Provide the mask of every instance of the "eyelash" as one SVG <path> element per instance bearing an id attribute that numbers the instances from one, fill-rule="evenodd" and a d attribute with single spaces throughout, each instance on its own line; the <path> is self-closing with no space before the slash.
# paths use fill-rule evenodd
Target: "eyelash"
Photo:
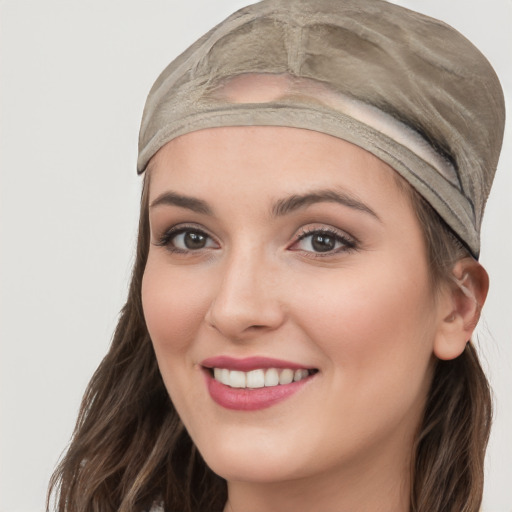
<path id="1" fill-rule="evenodd" d="M 328 235 L 333 238 L 336 242 L 341 244 L 342 246 L 337 249 L 323 252 L 307 251 L 302 251 L 319 258 L 326 257 L 341 253 L 353 251 L 358 249 L 358 242 L 354 239 L 347 236 L 332 228 L 303 228 L 297 239 L 292 246 L 297 244 L 308 237 L 311 237 L 315 235 Z"/>
<path id="2" fill-rule="evenodd" d="M 336 243 L 340 243 L 342 246 L 336 249 L 323 252 L 318 251 L 309 251 L 298 249 L 291 249 L 312 255 L 312 257 L 326 257 L 345 252 L 353 251 L 358 249 L 358 241 L 345 235 L 332 228 L 303 228 L 298 236 L 290 247 L 292 247 L 309 237 L 316 235 L 327 235 L 335 240 Z M 172 253 L 187 254 L 194 252 L 199 252 L 203 249 L 209 249 L 208 247 L 196 249 L 183 249 L 176 247 L 172 244 L 173 239 L 179 235 L 189 232 L 205 237 L 207 239 L 214 241 L 213 237 L 203 230 L 195 226 L 175 226 L 166 231 L 158 240 L 154 245 L 164 247 Z"/>
<path id="3" fill-rule="evenodd" d="M 203 230 L 195 226 L 182 226 L 173 227 L 164 232 L 162 236 L 158 240 L 154 245 L 160 246 L 165 248 L 172 253 L 185 254 L 193 252 L 198 252 L 202 249 L 195 249 L 197 250 L 189 249 L 187 250 L 176 247 L 172 244 L 172 240 L 181 234 L 188 233 L 186 232 L 197 234 L 202 236 L 207 239 L 214 240 L 213 237 Z"/>

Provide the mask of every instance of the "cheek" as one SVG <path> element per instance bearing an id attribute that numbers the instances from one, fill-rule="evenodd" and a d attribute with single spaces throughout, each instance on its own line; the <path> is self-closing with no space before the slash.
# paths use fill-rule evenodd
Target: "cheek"
<path id="1" fill-rule="evenodd" d="M 414 431 L 421 416 L 431 377 L 433 327 L 430 295 L 422 280 L 401 279 L 397 273 L 394 278 L 369 271 L 364 275 L 344 272 L 343 280 L 337 280 L 337 286 L 327 280 L 322 284 L 322 294 L 311 294 L 318 300 L 309 300 L 301 306 L 302 328 L 328 358 L 326 375 L 331 393 L 326 395 L 325 408 L 330 411 L 322 435 L 334 439 L 350 452 L 356 453 L 370 439 L 377 444 L 395 433 L 405 436 Z M 338 436 L 342 430 L 345 436 Z"/>
<path id="2" fill-rule="evenodd" d="M 377 383 L 386 385 L 392 391 L 408 382 L 417 389 L 424 384 L 428 366 L 431 359 L 433 342 L 435 334 L 435 321 L 427 275 L 417 268 L 407 271 L 407 267 L 400 264 L 400 260 L 390 260 L 387 265 L 382 260 L 375 265 L 366 265 L 363 273 L 358 269 L 345 269 L 339 279 L 327 279 L 323 282 L 310 283 L 322 293 L 312 293 L 301 305 L 298 317 L 302 318 L 302 326 L 329 357 L 332 365 L 338 372 L 338 377 L 360 394 Z"/>
<path id="3" fill-rule="evenodd" d="M 204 318 L 208 303 L 207 296 L 207 282 L 199 280 L 192 272 L 174 271 L 166 265 L 154 260 L 150 257 L 145 270 L 142 283 L 142 301 L 145 320 L 157 355 L 169 353 L 175 355 L 185 352 L 193 341 L 196 333 Z M 197 286 L 199 282 L 203 283 L 201 287 Z"/>

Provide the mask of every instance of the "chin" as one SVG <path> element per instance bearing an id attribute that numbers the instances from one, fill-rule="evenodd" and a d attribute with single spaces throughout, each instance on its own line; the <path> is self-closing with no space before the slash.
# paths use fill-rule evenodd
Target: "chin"
<path id="1" fill-rule="evenodd" d="M 200 441 L 197 446 L 207 465 L 218 475 L 228 481 L 240 481 L 264 483 L 269 483 L 298 478 L 306 476 L 308 466 L 307 459 L 307 454 L 296 449 L 297 443 L 287 443 L 280 439 L 271 439 L 267 436 L 258 440 L 254 434 L 247 432 L 240 436 L 228 435 L 222 439 L 211 437 L 203 447 Z"/>
<path id="2" fill-rule="evenodd" d="M 264 484 L 275 483 L 281 481 L 297 479 L 306 476 L 305 472 L 300 471 L 291 466 L 289 462 L 285 462 L 287 458 L 267 456 L 261 458 L 261 451 L 258 456 L 252 456 L 249 458 L 242 453 L 234 457 L 229 457 L 225 455 L 216 457 L 207 457 L 206 462 L 212 471 L 227 481 L 240 481 Z"/>

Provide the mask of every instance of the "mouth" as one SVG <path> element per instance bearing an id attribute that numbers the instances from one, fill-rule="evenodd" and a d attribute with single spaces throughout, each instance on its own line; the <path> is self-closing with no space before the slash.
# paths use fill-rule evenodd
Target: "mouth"
<path id="1" fill-rule="evenodd" d="M 207 387 L 211 397 L 216 403 L 227 409 L 249 411 L 267 408 L 291 396 L 313 380 L 319 369 L 303 367 L 299 364 L 267 358 L 255 357 L 243 359 L 236 359 L 225 356 L 221 356 L 208 359 L 202 362 L 201 366 L 206 379 Z"/>
<path id="2" fill-rule="evenodd" d="M 267 387 L 271 387 L 282 386 L 301 381 L 316 373 L 319 370 L 302 368 L 303 369 L 279 368 L 264 368 L 256 369 L 246 372 L 238 370 L 231 370 L 227 368 L 216 368 L 206 368 L 212 378 L 221 383 L 232 388 L 243 389 L 257 389 Z"/>

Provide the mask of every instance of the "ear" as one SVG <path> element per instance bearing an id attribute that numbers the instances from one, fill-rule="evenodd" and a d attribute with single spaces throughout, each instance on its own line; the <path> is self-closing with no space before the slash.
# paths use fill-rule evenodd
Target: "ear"
<path id="1" fill-rule="evenodd" d="M 480 317 L 480 313 L 488 292 L 489 280 L 487 272 L 476 260 L 469 257 L 460 260 L 456 263 L 452 271 L 452 278 L 441 291 L 438 304 L 439 310 L 439 325 L 434 342 L 434 353 L 439 359 L 448 360 L 453 359 L 461 355 L 471 337 Z"/>

